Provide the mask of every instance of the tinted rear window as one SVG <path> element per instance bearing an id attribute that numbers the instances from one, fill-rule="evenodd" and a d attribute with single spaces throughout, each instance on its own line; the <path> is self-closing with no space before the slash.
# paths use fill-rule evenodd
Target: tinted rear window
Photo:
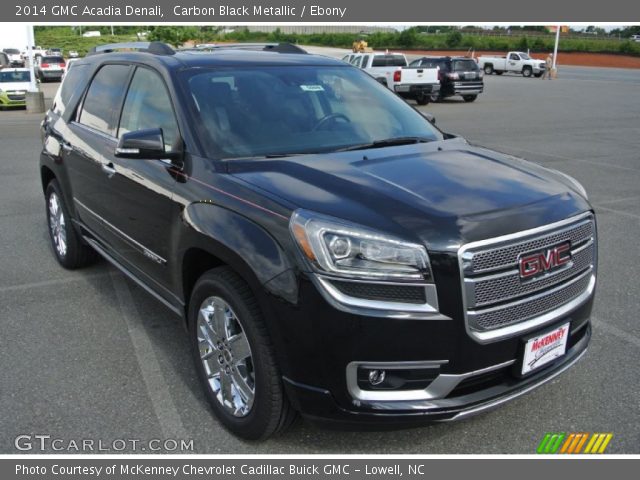
<path id="1" fill-rule="evenodd" d="M 65 63 L 64 59 L 62 57 L 58 56 L 45 56 L 47 57 L 42 57 L 41 62 L 42 63 Z"/>
<path id="2" fill-rule="evenodd" d="M 419 59 L 411 63 L 412 66 L 421 66 L 427 68 L 438 68 L 438 67 L 442 70 L 448 70 L 448 61 L 444 59 L 430 58 L 422 58 L 424 59 Z"/>
<path id="3" fill-rule="evenodd" d="M 458 60 L 454 61 L 454 70 L 457 71 L 474 71 L 479 69 L 479 68 L 477 64 L 474 60 L 468 59 L 470 60 Z"/>
<path id="4" fill-rule="evenodd" d="M 372 63 L 372 67 L 391 66 L 406 66 L 406 61 L 404 56 L 400 55 L 385 55 L 383 56 L 374 56 Z"/>
<path id="5" fill-rule="evenodd" d="M 3 50 L 3 51 L 8 54 L 20 54 L 20 51 L 16 49 L 8 48 L 6 49 Z"/>

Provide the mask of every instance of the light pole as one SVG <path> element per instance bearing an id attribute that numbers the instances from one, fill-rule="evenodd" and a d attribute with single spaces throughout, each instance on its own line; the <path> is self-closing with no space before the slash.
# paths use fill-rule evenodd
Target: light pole
<path id="1" fill-rule="evenodd" d="M 555 42 L 553 59 L 553 63 L 552 68 L 556 69 L 557 55 L 559 42 L 561 27 L 560 25 L 557 26 Z"/>
<path id="2" fill-rule="evenodd" d="M 38 90 L 35 77 L 35 70 L 33 50 L 35 43 L 35 39 L 33 25 L 30 24 L 26 26 L 27 32 L 27 38 L 28 42 L 27 49 L 29 61 L 30 81 L 29 91 L 26 94 L 26 108 L 28 113 L 43 113 L 45 110 L 44 93 Z"/>

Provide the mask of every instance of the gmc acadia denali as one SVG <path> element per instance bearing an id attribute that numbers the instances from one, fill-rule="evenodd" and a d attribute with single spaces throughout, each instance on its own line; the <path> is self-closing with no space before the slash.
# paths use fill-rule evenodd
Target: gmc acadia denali
<path id="1" fill-rule="evenodd" d="M 575 363 L 586 350 L 592 332 L 589 321 L 596 280 L 596 226 L 594 213 L 580 184 L 562 173 L 466 143 L 462 138 L 441 132 L 420 113 L 361 70 L 337 60 L 310 55 L 291 45 L 229 45 L 207 52 L 176 52 L 164 44 L 153 43 L 104 45 L 70 69 L 42 125 L 43 146 L 40 169 L 53 251 L 62 267 L 81 268 L 100 254 L 185 320 L 193 348 L 196 368 L 213 411 L 227 428 L 244 438 L 264 438 L 286 428 L 299 412 L 308 418 L 355 426 L 369 424 L 397 426 L 460 419 L 492 408 L 547 382 Z"/>

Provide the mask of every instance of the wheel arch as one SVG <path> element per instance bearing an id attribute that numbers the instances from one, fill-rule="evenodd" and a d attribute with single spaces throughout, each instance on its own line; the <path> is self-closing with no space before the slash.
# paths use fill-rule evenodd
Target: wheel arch
<path id="1" fill-rule="evenodd" d="M 180 265 L 178 283 L 187 309 L 193 287 L 201 275 L 212 268 L 225 265 L 231 267 L 249 286 L 262 305 L 265 292 L 295 303 L 298 293 L 298 286 L 292 262 L 279 242 L 264 228 L 246 217 L 225 208 L 207 203 L 194 203 L 185 208 L 182 217 L 183 230 L 181 234 L 179 253 Z"/>
<path id="2" fill-rule="evenodd" d="M 57 178 L 56 175 L 52 169 L 45 165 L 42 165 L 40 169 L 41 180 L 43 192 L 46 191 L 47 186 L 52 180 Z"/>

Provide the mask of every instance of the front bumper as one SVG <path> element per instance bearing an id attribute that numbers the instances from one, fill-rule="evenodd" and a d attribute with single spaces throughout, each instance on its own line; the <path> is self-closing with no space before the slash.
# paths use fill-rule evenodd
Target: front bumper
<path id="1" fill-rule="evenodd" d="M 452 314 L 442 305 L 449 318 L 430 320 L 365 316 L 337 310 L 326 301 L 311 282 L 303 279 L 300 286 L 300 301 L 296 307 L 289 307 L 283 302 L 271 303 L 286 338 L 281 339 L 279 350 L 285 387 L 294 407 L 307 417 L 313 420 L 355 427 L 368 425 L 398 427 L 438 421 L 458 420 L 483 412 L 526 393 L 550 380 L 570 367 L 584 354 L 591 336 L 590 317 L 593 297 L 538 330 L 482 345 L 471 338 L 465 330 L 464 319 L 458 314 Z M 422 398 L 367 398 L 354 391 L 349 369 L 354 362 L 366 364 L 440 362 L 438 388 L 427 387 L 429 393 Z M 520 376 L 522 350 L 525 339 L 567 322 L 571 325 L 566 355 L 524 377 Z M 459 290 L 445 280 L 438 285 L 440 290 L 451 292 L 450 305 L 460 305 Z"/>
<path id="2" fill-rule="evenodd" d="M 572 334 L 573 345 L 564 356 L 545 368 L 524 379 L 509 379 L 505 374 L 505 380 L 478 391 L 440 400 L 403 402 L 360 402 L 352 408 L 344 408 L 335 402 L 331 392 L 298 384 L 285 377 L 285 385 L 290 398 L 296 398 L 298 407 L 304 416 L 319 423 L 340 425 L 346 427 L 406 427 L 437 422 L 458 421 L 496 409 L 501 405 L 526 394 L 552 380 L 570 368 L 581 359 L 586 352 L 591 335 L 591 327 L 588 323 L 579 331 Z M 504 365 L 495 370 L 507 369 L 510 365 Z"/>
<path id="3" fill-rule="evenodd" d="M 5 107 L 26 107 L 26 98 L 25 94 L 15 94 L 12 92 L 0 92 L 0 106 Z"/>

